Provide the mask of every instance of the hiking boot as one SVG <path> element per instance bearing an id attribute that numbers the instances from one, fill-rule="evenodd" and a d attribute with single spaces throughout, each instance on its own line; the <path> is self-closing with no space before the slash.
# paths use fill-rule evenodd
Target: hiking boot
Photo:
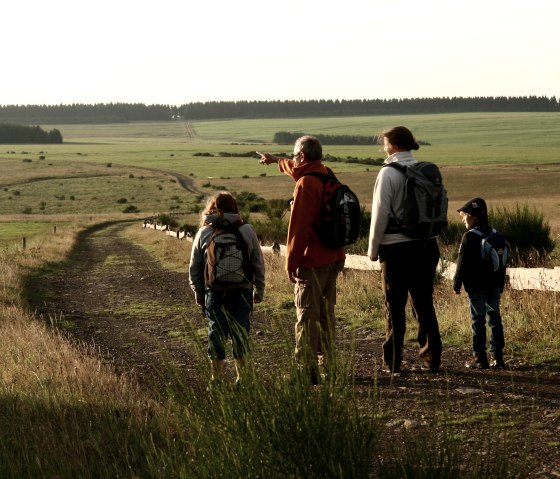
<path id="1" fill-rule="evenodd" d="M 473 358 L 465 363 L 465 367 L 471 369 L 488 369 L 489 365 L 488 360 L 486 356 L 482 357 L 478 356 L 474 356 Z"/>
<path id="2" fill-rule="evenodd" d="M 400 373 L 400 366 L 393 368 L 390 366 L 386 364 L 383 364 L 382 369 L 383 372 L 386 373 L 395 375 L 399 375 Z"/>
<path id="3" fill-rule="evenodd" d="M 433 364 L 429 361 L 423 361 L 421 365 L 421 370 L 435 374 L 436 374 L 440 372 L 440 365 L 438 364 Z"/>
<path id="4" fill-rule="evenodd" d="M 503 354 L 500 352 L 495 352 L 493 355 L 493 359 L 490 363 L 490 367 L 498 369 L 503 369 L 507 368 L 507 366 L 503 358 Z"/>
<path id="5" fill-rule="evenodd" d="M 440 371 L 440 366 L 439 361 L 435 361 L 434 362 L 433 357 L 431 352 L 427 352 L 427 353 L 422 356 L 421 355 L 422 362 L 420 368 L 422 371 L 426 371 L 432 373 L 439 373 Z"/>

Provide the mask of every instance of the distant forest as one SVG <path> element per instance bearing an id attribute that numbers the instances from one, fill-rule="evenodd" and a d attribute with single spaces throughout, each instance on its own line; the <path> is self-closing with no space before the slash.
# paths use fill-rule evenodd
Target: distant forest
<path id="1" fill-rule="evenodd" d="M 0 105 L 0 122 L 27 124 L 102 123 L 118 123 L 136 121 L 155 121 L 245 118 L 274 118 L 336 116 L 351 116 L 479 112 L 560 112 L 560 104 L 555 97 L 533 96 L 523 97 L 457 97 L 445 98 L 334 100 L 220 101 L 188 103 L 179 106 L 165 105 L 149 105 L 138 103 L 130 103 L 47 105 Z"/>
<path id="2" fill-rule="evenodd" d="M 63 141 L 63 137 L 59 130 L 54 129 L 47 132 L 38 126 L 25 126 L 0 123 L 0 144 L 61 144 Z"/>

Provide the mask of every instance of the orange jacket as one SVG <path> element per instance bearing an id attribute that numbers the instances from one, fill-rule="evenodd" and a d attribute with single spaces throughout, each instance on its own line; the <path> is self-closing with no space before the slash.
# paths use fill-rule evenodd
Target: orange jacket
<path id="1" fill-rule="evenodd" d="M 324 187 L 321 179 L 313 176 L 303 176 L 307 173 L 312 172 L 328 173 L 326 167 L 319 161 L 306 162 L 298 167 L 296 167 L 293 160 L 285 158 L 278 161 L 279 170 L 292 178 L 296 181 L 294 189 L 287 241 L 286 270 L 294 272 L 299 268 L 317 268 L 345 258 L 345 248 L 332 248 L 325 246 L 321 243 L 314 227 L 319 224 Z"/>

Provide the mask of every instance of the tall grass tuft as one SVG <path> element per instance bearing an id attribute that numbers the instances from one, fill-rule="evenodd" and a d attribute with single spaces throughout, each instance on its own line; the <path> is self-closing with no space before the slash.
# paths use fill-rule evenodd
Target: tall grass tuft
<path id="1" fill-rule="evenodd" d="M 360 409 L 350 387 L 329 380 L 319 387 L 312 387 L 295 368 L 285 376 L 274 374 L 265 377 L 247 374 L 240 389 L 223 384 L 213 385 L 206 400 L 191 403 L 192 409 L 181 417 L 186 435 L 182 437 L 187 453 L 185 458 L 176 458 L 178 469 L 184 472 L 177 477 L 213 478 L 218 477 L 244 478 L 269 477 L 273 478 L 304 477 L 370 477 L 372 469 L 378 428 L 374 417 Z M 162 451 L 159 461 L 173 464 L 174 460 Z"/>
<path id="2" fill-rule="evenodd" d="M 555 243 L 551 235 L 551 227 L 544 219 L 543 213 L 534 209 L 530 209 L 527 204 L 521 205 L 517 204 L 512 211 L 505 208 L 497 208 L 496 212 L 490 212 L 490 224 L 507 235 L 511 247 L 512 265 L 530 267 L 543 266 L 547 257 L 554 249 Z"/>
<path id="3" fill-rule="evenodd" d="M 489 211 L 489 224 L 506 235 L 510 246 L 510 258 L 509 267 L 529 267 L 545 266 L 549 259 L 550 253 L 555 249 L 555 242 L 553 238 L 550 225 L 545 221 L 543 213 L 531 208 L 526 204 L 522 205 L 516 204 L 515 209 L 499 208 Z M 458 249 L 462 236 L 466 230 L 461 221 L 450 221 L 448 226 L 442 233 L 439 239 L 448 260 L 456 260 L 458 253 Z"/>

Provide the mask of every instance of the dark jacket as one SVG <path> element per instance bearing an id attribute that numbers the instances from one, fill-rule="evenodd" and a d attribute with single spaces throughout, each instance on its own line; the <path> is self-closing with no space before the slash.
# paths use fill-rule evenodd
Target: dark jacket
<path id="1" fill-rule="evenodd" d="M 475 292 L 493 288 L 498 288 L 503 291 L 505 280 L 505 268 L 500 269 L 496 272 L 492 272 L 489 267 L 487 261 L 482 258 L 480 250 L 482 237 L 470 229 L 463 235 L 458 256 L 456 272 L 453 281 L 453 291 L 460 292 L 462 285 L 467 293 Z M 485 234 L 489 234 L 493 229 L 485 222 L 475 224 L 473 229 L 477 229 Z"/>

